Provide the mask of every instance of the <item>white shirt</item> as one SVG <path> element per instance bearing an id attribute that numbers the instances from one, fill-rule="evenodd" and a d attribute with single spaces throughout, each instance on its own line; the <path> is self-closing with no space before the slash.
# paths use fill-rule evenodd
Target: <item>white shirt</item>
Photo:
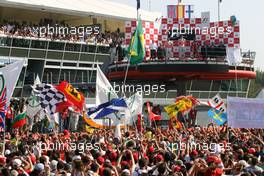
<path id="1" fill-rule="evenodd" d="M 150 48 L 152 50 L 157 50 L 157 46 L 156 43 L 151 43 Z"/>

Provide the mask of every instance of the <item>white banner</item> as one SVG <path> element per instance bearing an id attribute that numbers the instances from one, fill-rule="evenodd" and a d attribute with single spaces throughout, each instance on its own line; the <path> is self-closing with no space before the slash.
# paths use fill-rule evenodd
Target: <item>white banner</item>
<path id="1" fill-rule="evenodd" d="M 241 50 L 242 49 L 238 48 L 227 47 L 226 50 L 227 56 L 226 56 L 229 63 L 232 64 L 238 64 L 242 62 Z"/>
<path id="2" fill-rule="evenodd" d="M 227 110 L 228 126 L 232 127 L 233 128 L 253 128 L 264 129 L 264 117 L 263 119 L 264 111 L 264 99 L 256 99 L 242 98 L 228 97 L 227 100 Z"/>
<path id="3" fill-rule="evenodd" d="M 21 72 L 23 67 L 23 65 L 25 61 L 23 59 L 22 61 L 18 61 L 11 64 L 7 65 L 4 67 L 0 68 L 0 72 L 2 72 L 6 81 L 7 95 L 7 104 L 9 104 L 9 102 L 12 96 L 13 92 L 15 88 Z"/>
<path id="4" fill-rule="evenodd" d="M 210 25 L 210 12 L 202 12 L 201 15 L 202 27 L 208 27 L 209 29 Z"/>

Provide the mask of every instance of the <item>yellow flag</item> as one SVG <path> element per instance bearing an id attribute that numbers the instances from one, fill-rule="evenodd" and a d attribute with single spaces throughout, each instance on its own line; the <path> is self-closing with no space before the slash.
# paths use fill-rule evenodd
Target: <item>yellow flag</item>
<path id="1" fill-rule="evenodd" d="M 94 129 L 86 125 L 85 124 L 85 129 L 87 133 L 93 134 L 94 130 Z"/>
<path id="2" fill-rule="evenodd" d="M 174 104 L 164 107 L 165 110 L 170 118 L 172 119 L 176 117 L 178 112 L 178 108 L 176 104 Z"/>

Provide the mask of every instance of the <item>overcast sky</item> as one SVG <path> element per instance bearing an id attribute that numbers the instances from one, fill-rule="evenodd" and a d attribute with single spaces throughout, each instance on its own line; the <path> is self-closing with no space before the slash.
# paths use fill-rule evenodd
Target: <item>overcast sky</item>
<path id="1" fill-rule="evenodd" d="M 264 9 L 264 0 L 249 0 L 251 1 L 243 0 L 222 0 L 220 11 L 221 20 L 226 20 L 230 18 L 230 16 L 235 15 L 240 22 L 240 27 L 241 47 L 243 51 L 251 50 L 257 52 L 255 67 L 264 70 L 264 22 L 262 12 Z M 200 17 L 201 12 L 206 11 L 210 11 L 211 15 L 211 21 L 216 21 L 217 19 L 218 0 L 199 0 L 199 2 L 196 0 L 182 0 L 182 3 L 186 5 L 194 5 L 195 17 Z M 141 0 L 141 8 L 148 10 L 149 8 L 149 2 L 152 11 L 161 11 L 165 17 L 166 15 L 166 6 L 169 4 L 176 4 L 178 0 Z M 136 0 L 110 0 L 113 1 L 123 3 L 136 7 Z"/>

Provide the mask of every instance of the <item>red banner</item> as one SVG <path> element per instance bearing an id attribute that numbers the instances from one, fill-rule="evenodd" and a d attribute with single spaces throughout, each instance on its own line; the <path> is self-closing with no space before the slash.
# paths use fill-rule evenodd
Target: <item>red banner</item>
<path id="1" fill-rule="evenodd" d="M 75 107 L 75 109 L 81 112 L 82 112 L 85 101 L 83 94 L 76 90 L 72 85 L 65 81 L 63 81 L 57 86 L 55 87 L 64 94 L 67 99 L 67 102 L 62 103 L 66 106 L 71 106 Z M 63 109 L 61 106 L 59 109 Z"/>

